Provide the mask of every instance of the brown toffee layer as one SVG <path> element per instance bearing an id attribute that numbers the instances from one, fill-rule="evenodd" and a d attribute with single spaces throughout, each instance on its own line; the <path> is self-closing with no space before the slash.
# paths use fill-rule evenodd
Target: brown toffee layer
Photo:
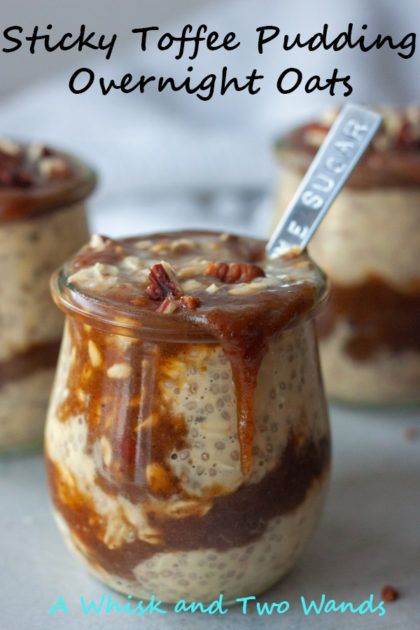
<path id="1" fill-rule="evenodd" d="M 328 471 L 330 455 L 329 439 L 324 438 L 317 442 L 310 440 L 302 442 L 298 435 L 291 434 L 279 464 L 257 484 L 243 485 L 237 491 L 210 499 L 210 508 L 204 504 L 204 514 L 189 515 L 183 518 L 169 517 L 156 509 L 153 504 L 149 503 L 148 514 L 149 522 L 160 532 L 160 540 L 152 544 L 137 539 L 113 549 L 104 542 L 106 525 L 102 517 L 95 509 L 92 499 L 79 491 L 75 479 L 61 476 L 59 467 L 47 457 L 47 470 L 54 504 L 74 535 L 83 546 L 83 552 L 93 567 L 100 567 L 109 573 L 133 580 L 132 570 L 139 564 L 155 554 L 204 549 L 213 549 L 221 551 L 243 546 L 258 540 L 266 529 L 271 519 L 294 510 L 304 501 L 312 485 Z"/>
<path id="2" fill-rule="evenodd" d="M 25 350 L 15 354 L 12 358 L 5 361 L 0 361 L 0 388 L 5 384 L 9 382 L 25 378 L 40 370 L 51 369 L 55 367 L 57 360 L 61 341 L 44 342 L 32 345 Z"/>
<path id="3" fill-rule="evenodd" d="M 0 139 L 0 222 L 13 221 L 37 216 L 83 201 L 92 191 L 96 184 L 96 177 L 92 170 L 71 155 L 51 148 L 44 145 L 34 145 L 18 143 L 8 139 Z"/>
<path id="4" fill-rule="evenodd" d="M 393 352 L 414 351 L 420 353 L 420 284 L 405 291 L 401 291 L 391 286 L 379 277 L 372 275 L 363 283 L 349 286 L 345 286 L 332 282 L 330 288 L 330 297 L 317 319 L 317 329 L 321 339 L 328 339 L 334 332 L 336 326 L 343 321 L 350 325 L 351 333 L 344 346 L 345 352 L 355 360 L 363 361 L 371 358 L 378 352 L 385 349 Z"/>

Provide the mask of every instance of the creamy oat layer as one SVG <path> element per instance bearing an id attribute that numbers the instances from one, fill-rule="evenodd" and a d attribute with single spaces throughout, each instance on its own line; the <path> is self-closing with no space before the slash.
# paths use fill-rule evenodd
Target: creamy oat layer
<path id="1" fill-rule="evenodd" d="M 154 592 L 168 602 L 184 597 L 211 600 L 223 590 L 228 597 L 267 588 L 290 568 L 315 525 L 328 473 L 329 434 L 312 321 L 296 321 L 312 308 L 316 293 L 309 261 L 266 263 L 259 241 L 188 233 L 179 238 L 157 237 L 145 241 L 113 242 L 96 237 L 66 269 L 67 282 L 80 306 L 81 294 L 112 300 L 116 322 L 114 331 L 97 330 L 92 320 L 68 322 L 47 425 L 46 446 L 50 484 L 59 521 L 68 538 L 98 576 L 116 588 L 145 598 Z M 158 327 L 159 342 L 115 333 L 133 325 L 134 312 L 127 305 L 137 306 L 140 321 L 145 312 L 167 322 L 166 340 Z M 273 309 L 277 298 L 277 312 L 256 317 L 256 309 L 267 303 Z M 186 322 L 190 328 L 191 340 L 186 339 Z M 282 299 L 275 287 L 282 286 Z"/>
<path id="2" fill-rule="evenodd" d="M 81 165 L 70 158 L 39 145 L 22 145 L 0 138 L 0 282 L 2 299 L 0 307 L 0 450 L 38 445 L 42 438 L 42 429 L 61 336 L 63 320 L 51 302 L 49 290 L 49 279 L 54 269 L 67 257 L 76 251 L 88 236 L 84 206 L 77 200 L 86 193 L 88 187 L 81 174 Z"/>
<path id="3" fill-rule="evenodd" d="M 88 232 L 84 206 L 76 205 L 30 220 L 5 223 L 0 222 L 0 260 L 2 299 L 0 303 L 0 362 L 10 359 L 34 345 L 59 341 L 62 332 L 63 318 L 51 302 L 49 282 L 52 273 L 63 260 L 75 252 L 86 239 Z"/>

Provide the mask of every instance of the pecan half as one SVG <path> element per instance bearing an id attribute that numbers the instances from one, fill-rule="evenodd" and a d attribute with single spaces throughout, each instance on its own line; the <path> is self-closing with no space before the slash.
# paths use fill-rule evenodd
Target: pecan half
<path id="1" fill-rule="evenodd" d="M 206 275 L 215 277 L 222 281 L 230 284 L 243 282 L 247 283 L 258 277 L 265 277 L 265 273 L 262 268 L 254 264 L 241 262 L 235 263 L 214 262 L 210 262 L 206 271 Z"/>
<path id="2" fill-rule="evenodd" d="M 167 296 L 179 297 L 182 295 L 182 291 L 176 280 L 175 274 L 170 271 L 169 266 L 165 266 L 161 263 L 158 263 L 151 266 L 149 274 L 149 284 L 146 290 L 146 294 L 153 300 L 164 300 Z"/>
<path id="3" fill-rule="evenodd" d="M 147 295 L 151 300 L 162 301 L 156 312 L 167 314 L 173 313 L 180 308 L 186 308 L 192 310 L 197 309 L 201 302 L 198 297 L 184 294 L 182 288 L 178 283 L 176 273 L 168 263 L 163 262 L 154 265 L 150 268 L 149 277 L 149 284 L 146 290 Z"/>

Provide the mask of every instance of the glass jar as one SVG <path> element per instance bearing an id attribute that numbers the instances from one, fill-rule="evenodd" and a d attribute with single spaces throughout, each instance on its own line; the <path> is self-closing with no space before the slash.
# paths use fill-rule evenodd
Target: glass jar
<path id="1" fill-rule="evenodd" d="M 146 600 L 153 596 L 169 604 L 180 600 L 211 602 L 223 592 L 225 602 L 244 595 L 258 594 L 277 582 L 295 563 L 320 517 L 329 471 L 329 426 L 318 359 L 312 314 L 288 315 L 290 323 L 266 338 L 254 388 L 241 387 L 240 380 L 246 370 L 253 372 L 253 356 L 261 351 L 258 317 L 246 333 L 252 342 L 243 356 L 242 368 L 220 340 L 201 327 L 172 316 L 126 307 L 76 290 L 65 267 L 52 278 L 53 295 L 57 305 L 67 313 L 63 344 L 47 422 L 45 449 L 49 482 L 56 519 L 66 541 L 97 577 L 112 588 Z M 244 428 L 243 409 L 251 405 L 251 457 L 244 462 L 244 452 L 248 450 L 249 424 Z M 322 276 L 318 275 L 319 289 L 315 307 L 325 292 Z"/>
<path id="2" fill-rule="evenodd" d="M 420 115 L 418 110 L 395 112 L 386 110 L 384 126 L 318 230 L 309 247 L 310 254 L 328 275 L 330 282 L 330 299 L 320 314 L 317 324 L 320 341 L 321 361 L 327 392 L 332 398 L 348 403 L 367 404 L 402 404 L 420 401 L 420 136 Z M 284 211 L 294 194 L 318 147 L 327 133 L 329 123 L 306 125 L 294 130 L 280 141 L 278 149 L 281 165 L 281 176 L 276 221 Z"/>
<path id="3" fill-rule="evenodd" d="M 80 247 L 88 236 L 84 200 L 95 187 L 95 176 L 91 170 L 74 158 L 42 146 L 23 145 L 7 140 L 0 140 L 0 286 L 1 290 L 0 315 L 0 452 L 18 451 L 41 446 L 47 406 L 62 334 L 63 320 L 51 300 L 49 292 L 49 279 L 53 270 L 67 257 Z"/>

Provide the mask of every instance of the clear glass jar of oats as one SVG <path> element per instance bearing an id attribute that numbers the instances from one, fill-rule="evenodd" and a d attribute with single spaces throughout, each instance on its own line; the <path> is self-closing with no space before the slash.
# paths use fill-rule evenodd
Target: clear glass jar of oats
<path id="1" fill-rule="evenodd" d="M 183 232 L 114 241 L 98 235 L 52 278 L 53 298 L 67 316 L 61 355 L 47 423 L 45 449 L 50 488 L 57 522 L 67 542 L 84 561 L 92 573 L 114 589 L 145 599 L 154 596 L 167 603 L 181 600 L 211 602 L 223 592 L 225 600 L 262 592 L 291 570 L 319 519 L 329 472 L 329 427 L 312 317 L 325 293 L 324 277 L 308 258 L 265 260 L 263 241 L 217 233 Z"/>
<path id="2" fill-rule="evenodd" d="M 40 145 L 23 145 L 7 139 L 0 139 L 0 324 L 0 452 L 18 451 L 41 446 L 47 405 L 56 363 L 62 331 L 63 320 L 51 300 L 49 292 L 49 279 L 52 272 L 62 261 L 81 246 L 88 236 L 84 201 L 94 188 L 96 179 L 92 171 L 73 157 Z"/>
<path id="3" fill-rule="evenodd" d="M 385 404 L 420 402 L 420 110 L 414 107 L 403 110 L 382 109 L 385 124 L 333 206 L 311 242 L 309 252 L 330 278 L 330 299 L 318 318 L 321 360 L 327 392 L 334 399 L 350 403 Z M 326 134 L 334 116 L 329 114 L 324 121 L 299 127 L 283 138 L 278 146 L 282 172 L 276 221 L 283 212 L 298 186 L 301 178 Z"/>

